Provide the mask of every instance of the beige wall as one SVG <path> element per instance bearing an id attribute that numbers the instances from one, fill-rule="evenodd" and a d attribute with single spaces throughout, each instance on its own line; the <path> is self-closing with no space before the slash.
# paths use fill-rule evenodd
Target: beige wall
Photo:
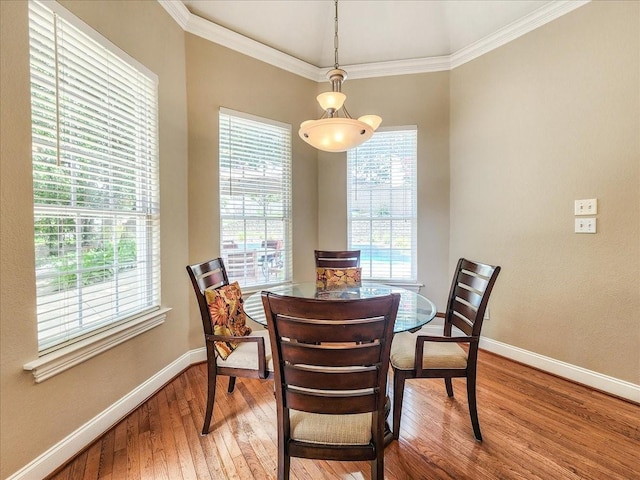
<path id="1" fill-rule="evenodd" d="M 188 33 L 186 39 L 189 141 L 189 261 L 195 263 L 219 256 L 219 239 L 218 126 L 219 107 L 224 107 L 292 125 L 293 227 L 293 274 L 295 280 L 312 279 L 314 272 L 313 250 L 317 240 L 317 208 L 316 151 L 301 140 L 297 133 L 299 123 L 316 114 L 313 100 L 316 83 L 195 36 Z M 202 344 L 202 327 L 195 300 L 191 305 L 191 320 L 190 343 L 193 348 Z"/>
<path id="2" fill-rule="evenodd" d="M 187 261 L 187 136 L 184 33 L 157 2 L 144 1 L 60 2 L 66 7 L 159 76 L 159 141 L 161 190 L 162 304 L 173 308 L 164 324 L 40 384 L 35 384 L 31 373 L 23 370 L 23 365 L 37 357 L 33 236 L 33 216 L 31 184 L 30 109 L 27 1 L 1 1 L 0 5 L 1 57 L 1 114 L 0 189 L 1 193 L 0 240 L 0 326 L 1 381 L 0 416 L 0 478 L 5 478 L 34 459 L 175 360 L 191 348 L 186 332 L 187 318 L 185 314 L 191 299 L 184 267 Z"/>
<path id="3" fill-rule="evenodd" d="M 640 2 L 593 2 L 451 72 L 451 262 L 462 255 L 503 266 L 490 304 L 491 320 L 486 323 L 485 334 L 492 339 L 632 383 L 640 384 L 640 144 Z M 597 235 L 574 234 L 574 199 L 598 198 Z"/>
<path id="4" fill-rule="evenodd" d="M 443 306 L 455 259 L 463 255 L 504 266 L 491 303 L 491 319 L 485 326 L 490 338 L 633 383 L 639 383 L 640 176 L 639 9 L 638 2 L 594 2 L 451 72 L 346 81 L 344 88 L 351 113 L 380 113 L 386 125 L 418 125 L 419 281 L 426 285 L 421 291 Z M 0 1 L 1 68 L 0 217 L 0 374 L 0 477 L 5 478 L 91 419 L 186 352 L 202 345 L 201 330 L 184 265 L 218 255 L 217 122 L 220 105 L 292 124 L 293 132 L 294 279 L 303 280 L 313 276 L 312 249 L 346 247 L 346 176 L 344 155 L 318 153 L 296 136 L 300 121 L 319 116 L 313 96 L 327 88 L 183 32 L 155 1 L 63 1 L 69 9 L 159 75 L 163 304 L 173 308 L 163 325 L 40 384 L 21 366 L 37 356 L 35 322 L 27 19 L 26 1 Z M 598 235 L 573 235 L 573 199 L 599 198 Z"/>
<path id="5" fill-rule="evenodd" d="M 370 113 L 379 114 L 383 119 L 382 126 L 388 127 L 408 125 L 416 125 L 418 130 L 418 164 L 417 168 L 418 194 L 418 282 L 424 284 L 421 292 L 436 302 L 437 306 L 444 308 L 449 282 L 449 90 L 449 72 L 435 73 L 355 80 L 347 80 L 342 88 L 347 97 L 346 106 L 354 117 Z M 346 176 L 346 153 L 338 154 L 320 152 L 318 163 L 318 201 L 319 209 L 318 246 L 323 249 L 342 249 L 347 247 Z M 329 82 L 320 86 L 319 91 L 329 91 Z"/>

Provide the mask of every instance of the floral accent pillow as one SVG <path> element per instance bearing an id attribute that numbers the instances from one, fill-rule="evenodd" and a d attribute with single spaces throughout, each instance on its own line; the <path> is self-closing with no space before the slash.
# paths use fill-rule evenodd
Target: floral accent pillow
<path id="1" fill-rule="evenodd" d="M 322 268 L 320 267 L 316 269 L 316 289 L 326 289 L 324 290 L 341 289 L 351 287 L 357 287 L 361 286 L 361 267 L 333 268 Z"/>
<path id="2" fill-rule="evenodd" d="M 246 315 L 243 308 L 243 304 L 242 293 L 238 281 L 233 283 L 216 289 L 208 289 L 204 291 L 215 335 L 243 336 L 251 334 L 251 328 L 246 326 Z M 238 343 L 230 341 L 216 341 L 215 348 L 224 361 L 237 347 Z"/>

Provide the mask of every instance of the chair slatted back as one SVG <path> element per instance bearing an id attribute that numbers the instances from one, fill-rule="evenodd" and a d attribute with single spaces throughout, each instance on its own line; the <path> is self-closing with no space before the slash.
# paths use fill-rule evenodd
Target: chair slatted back
<path id="1" fill-rule="evenodd" d="M 360 258 L 361 254 L 360 250 L 342 251 L 329 251 L 315 250 L 315 259 L 316 267 L 331 268 L 337 268 L 360 267 Z"/>
<path id="2" fill-rule="evenodd" d="M 389 354 L 395 320 L 400 299 L 399 294 L 367 299 L 347 300 L 326 300 L 294 298 L 263 292 L 262 296 L 271 340 L 274 360 L 276 384 L 276 397 L 283 408 L 323 414 L 348 414 L 370 412 L 383 408 L 386 396 L 386 381 L 389 363 Z"/>
<path id="3" fill-rule="evenodd" d="M 500 267 L 477 263 L 461 258 L 458 262 L 451 286 L 445 320 L 445 335 L 450 336 L 454 325 L 467 335 L 479 337 L 488 301 L 495 282 L 500 271 Z"/>
<path id="4" fill-rule="evenodd" d="M 213 335 L 213 329 L 208 306 L 205 298 L 204 291 L 209 288 L 218 288 L 230 284 L 225 267 L 224 262 L 222 258 L 217 258 L 205 262 L 188 266 L 186 268 L 192 283 L 198 303 L 203 324 L 204 331 L 206 335 Z"/>
<path id="5" fill-rule="evenodd" d="M 478 263 L 460 257 L 454 273 L 445 314 L 444 335 L 444 339 L 434 335 L 418 335 L 409 353 L 414 355 L 414 360 L 410 369 L 403 361 L 405 347 L 399 341 L 394 352 L 394 382 L 393 435 L 396 439 L 399 435 L 405 380 L 415 378 L 443 378 L 448 397 L 454 397 L 452 378 L 466 378 L 467 394 L 470 416 L 475 438 L 482 441 L 477 409 L 476 390 L 477 362 L 481 330 L 488 302 L 501 267 Z M 435 342 L 441 342 L 454 348 L 439 350 L 434 348 Z M 453 326 L 462 331 L 465 335 L 452 335 Z M 467 345 L 467 349 L 459 345 Z"/>

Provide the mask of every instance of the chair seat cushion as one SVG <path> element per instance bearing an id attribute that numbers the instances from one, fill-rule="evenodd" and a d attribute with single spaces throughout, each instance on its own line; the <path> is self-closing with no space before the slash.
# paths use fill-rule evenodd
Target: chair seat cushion
<path id="1" fill-rule="evenodd" d="M 291 439 L 295 440 L 318 444 L 341 445 L 367 445 L 371 442 L 372 416 L 371 412 L 367 413 L 344 415 L 332 415 L 311 413 L 294 410 L 290 410 Z"/>
<path id="2" fill-rule="evenodd" d="M 467 354 L 465 350 L 456 343 L 438 342 L 431 342 L 427 341 L 424 345 L 423 356 L 423 368 L 430 369 L 466 368 L 467 364 Z M 407 332 L 403 332 L 394 335 L 391 350 L 390 359 L 393 368 L 403 370 L 414 370 L 416 339 L 419 333 L 415 334 Z"/>
<path id="3" fill-rule="evenodd" d="M 233 354 L 224 359 L 220 356 L 217 357 L 217 363 L 220 367 L 239 368 L 258 370 L 258 355 L 257 344 L 253 342 L 236 342 L 236 346 Z M 264 338 L 265 350 L 265 359 L 267 363 L 267 370 L 273 373 L 274 369 L 271 351 L 271 347 L 268 330 L 263 327 L 261 328 L 254 328 L 249 337 L 260 337 Z"/>

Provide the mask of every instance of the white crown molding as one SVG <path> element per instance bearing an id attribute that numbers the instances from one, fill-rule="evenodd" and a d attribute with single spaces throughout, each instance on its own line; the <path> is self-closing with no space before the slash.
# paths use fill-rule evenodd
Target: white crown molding
<path id="1" fill-rule="evenodd" d="M 548 4 L 477 42 L 447 56 L 433 57 L 355 65 L 346 65 L 342 67 L 348 74 L 350 79 L 359 79 L 398 75 L 435 72 L 451 70 L 507 43 L 590 2 L 592 0 L 560 0 Z M 328 68 L 320 68 L 241 35 L 190 13 L 180 0 L 157 0 L 160 4 L 185 31 L 308 79 L 319 82 L 325 82 Z"/>
<path id="2" fill-rule="evenodd" d="M 590 2 L 592 0 L 564 0 L 547 4 L 539 9 L 513 23 L 510 24 L 490 35 L 450 55 L 451 70 L 474 59 L 479 57 L 536 29 Z"/>
<path id="3" fill-rule="evenodd" d="M 284 53 L 260 43 L 194 15 L 190 15 L 185 31 L 201 37 L 223 46 L 252 57 L 264 62 L 308 79 L 317 81 L 319 68 Z"/>
<path id="4" fill-rule="evenodd" d="M 157 0 L 185 31 L 238 52 L 249 56 L 284 70 L 314 81 L 320 81 L 321 77 L 319 68 L 237 33 L 190 13 L 181 1 L 177 0 Z"/>
<path id="5" fill-rule="evenodd" d="M 183 3 L 179 0 L 157 0 L 160 4 L 169 14 L 181 27 L 185 31 L 189 19 L 192 15 Z"/>
<path id="6" fill-rule="evenodd" d="M 348 65 L 342 67 L 348 74 L 348 79 L 357 79 L 372 78 L 388 76 L 447 71 L 451 69 L 450 56 L 441 56 L 439 57 L 433 57 L 405 60 L 382 62 L 366 64 Z M 326 81 L 326 74 L 324 78 Z"/>

